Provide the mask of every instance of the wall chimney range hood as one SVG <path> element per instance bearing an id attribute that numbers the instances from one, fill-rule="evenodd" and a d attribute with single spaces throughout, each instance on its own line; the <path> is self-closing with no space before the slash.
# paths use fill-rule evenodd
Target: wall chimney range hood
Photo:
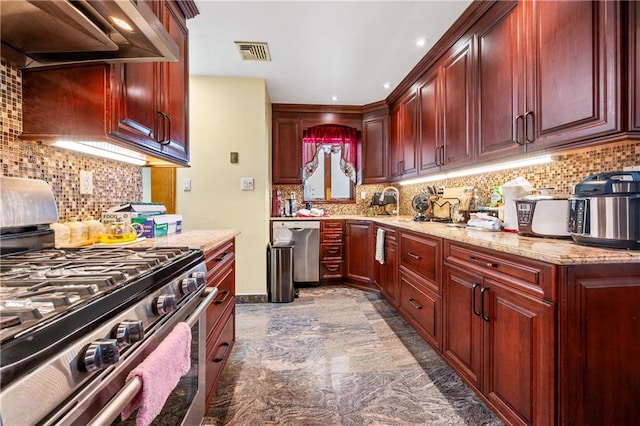
<path id="1" fill-rule="evenodd" d="M 31 0 L 1 0 L 0 5 L 0 26 L 2 46 L 2 57 L 8 62 L 21 68 L 29 68 L 83 62 L 129 62 L 178 61 L 179 48 L 146 2 L 141 0 L 59 0 L 53 1 Z"/>

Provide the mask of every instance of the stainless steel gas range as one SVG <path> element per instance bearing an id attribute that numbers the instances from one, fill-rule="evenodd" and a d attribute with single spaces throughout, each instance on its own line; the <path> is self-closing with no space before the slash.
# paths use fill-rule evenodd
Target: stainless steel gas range
<path id="1" fill-rule="evenodd" d="M 6 211 L 15 209 L 20 197 L 9 197 L 12 191 L 21 191 L 22 180 L 2 179 L 0 246 L 3 251 L 0 261 L 0 422 L 3 426 L 33 424 L 80 424 L 117 422 L 120 411 L 138 392 L 141 383 L 127 380 L 127 374 L 157 348 L 177 323 L 185 321 L 192 329 L 191 371 L 181 378 L 177 389 L 170 396 L 161 415 L 173 424 L 199 424 L 204 412 L 204 346 L 206 317 L 204 311 L 217 292 L 206 293 L 206 267 L 202 251 L 182 247 L 168 248 L 93 247 L 58 250 L 51 247 L 52 233 L 47 223 L 14 223 L 18 213 L 6 215 Z M 53 196 L 37 197 L 37 203 L 52 203 Z M 33 218 L 24 222 L 43 222 L 37 215 Z"/>

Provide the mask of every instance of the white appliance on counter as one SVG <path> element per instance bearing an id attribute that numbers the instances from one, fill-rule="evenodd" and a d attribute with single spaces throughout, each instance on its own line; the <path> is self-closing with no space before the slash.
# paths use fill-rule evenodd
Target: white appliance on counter
<path id="1" fill-rule="evenodd" d="M 284 220 L 284 221 L 272 221 L 272 244 L 292 242 L 294 244 L 293 255 L 293 276 L 294 284 L 300 286 L 319 285 L 319 238 L 320 222 L 317 220 Z"/>

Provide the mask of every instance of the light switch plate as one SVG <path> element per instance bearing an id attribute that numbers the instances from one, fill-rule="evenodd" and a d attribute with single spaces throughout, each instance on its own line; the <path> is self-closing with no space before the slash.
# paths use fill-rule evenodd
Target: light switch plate
<path id="1" fill-rule="evenodd" d="M 183 190 L 186 191 L 191 191 L 191 179 L 187 178 L 186 177 L 183 181 Z"/>
<path id="2" fill-rule="evenodd" d="M 254 179 L 250 177 L 242 177 L 241 180 L 241 190 L 246 191 L 254 190 Z"/>

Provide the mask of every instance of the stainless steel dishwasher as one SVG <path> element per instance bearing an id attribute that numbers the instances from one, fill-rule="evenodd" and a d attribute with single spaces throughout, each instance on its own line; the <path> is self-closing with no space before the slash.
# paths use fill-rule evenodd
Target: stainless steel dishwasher
<path id="1" fill-rule="evenodd" d="M 316 220 L 288 220 L 286 221 L 272 221 L 272 239 L 273 243 L 283 242 L 293 242 L 294 246 L 293 253 L 293 280 L 295 285 L 300 286 L 319 285 L 319 238 L 320 222 Z"/>

